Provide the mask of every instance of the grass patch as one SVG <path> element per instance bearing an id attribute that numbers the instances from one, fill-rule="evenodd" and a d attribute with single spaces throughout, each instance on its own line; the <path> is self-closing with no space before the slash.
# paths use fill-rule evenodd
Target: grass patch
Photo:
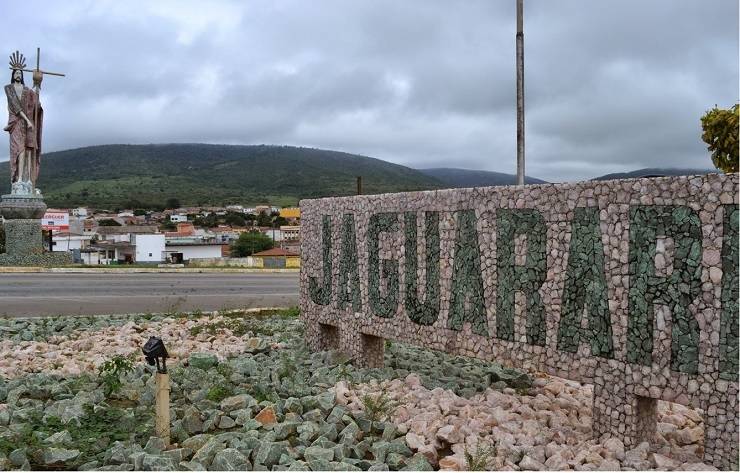
<path id="1" fill-rule="evenodd" d="M 220 402 L 225 399 L 232 396 L 234 393 L 232 388 L 224 384 L 217 384 L 209 389 L 206 395 L 206 399 L 210 400 L 214 402 Z"/>
<path id="2" fill-rule="evenodd" d="M 73 448 L 78 450 L 82 453 L 74 463 L 66 466 L 78 466 L 93 459 L 115 441 L 127 441 L 131 439 L 139 443 L 143 442 L 153 433 L 152 415 L 136 414 L 132 411 L 115 407 L 97 408 L 87 405 L 84 409 L 84 414 L 79 420 L 79 425 L 73 420 L 65 425 L 58 417 L 50 416 L 44 420 L 39 413 L 13 435 L 0 437 L 0 452 L 6 455 L 17 449 L 24 449 L 33 469 L 48 469 L 48 466 L 43 464 L 43 450 L 46 446 L 41 440 L 53 434 L 66 430 L 71 435 Z"/>
<path id="3" fill-rule="evenodd" d="M 398 404 L 390 399 L 385 393 L 381 393 L 373 397 L 366 393 L 361 399 L 364 411 L 370 421 L 379 421 L 390 418 L 390 417 L 397 408 Z"/>
<path id="4" fill-rule="evenodd" d="M 470 452 L 466 445 L 464 455 L 466 462 L 466 470 L 471 471 L 487 471 L 489 464 L 496 454 L 495 446 L 487 444 L 478 443 L 473 452 Z"/>

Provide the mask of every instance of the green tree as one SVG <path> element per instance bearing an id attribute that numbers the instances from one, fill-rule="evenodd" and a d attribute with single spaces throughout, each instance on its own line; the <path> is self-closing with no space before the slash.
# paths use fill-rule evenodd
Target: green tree
<path id="1" fill-rule="evenodd" d="M 175 209 L 180 207 L 181 206 L 181 202 L 177 198 L 173 197 L 166 199 L 165 207 L 168 209 Z"/>
<path id="2" fill-rule="evenodd" d="M 218 221 L 217 217 L 214 212 L 202 217 L 197 217 L 193 219 L 193 225 L 199 227 L 212 228 L 218 226 Z"/>
<path id="3" fill-rule="evenodd" d="M 273 241 L 266 235 L 260 232 L 254 231 L 241 233 L 238 239 L 232 244 L 231 253 L 233 257 L 245 257 L 266 250 L 273 248 Z"/>
<path id="4" fill-rule="evenodd" d="M 731 109 L 720 109 L 716 106 L 707 112 L 701 118 L 702 130 L 703 128 L 702 140 L 707 143 L 715 167 L 726 173 L 731 173 L 738 172 L 739 168 L 738 143 L 740 106 L 736 103 Z"/>
<path id="5" fill-rule="evenodd" d="M 103 219 L 99 221 L 98 220 L 98 225 L 101 226 L 121 226 L 121 225 L 118 221 L 108 218 L 110 219 Z"/>
<path id="6" fill-rule="evenodd" d="M 5 246 L 6 238 L 5 233 L 4 226 L 0 225 L 0 254 L 5 253 Z"/>
<path id="7" fill-rule="evenodd" d="M 260 212 L 260 213 L 257 217 L 257 226 L 264 227 L 270 227 L 272 224 L 272 217 L 266 213 L 264 212 Z"/>
<path id="8" fill-rule="evenodd" d="M 245 226 L 246 222 L 244 214 L 236 212 L 230 211 L 224 216 L 224 223 L 231 226 L 236 226 L 241 227 Z"/>

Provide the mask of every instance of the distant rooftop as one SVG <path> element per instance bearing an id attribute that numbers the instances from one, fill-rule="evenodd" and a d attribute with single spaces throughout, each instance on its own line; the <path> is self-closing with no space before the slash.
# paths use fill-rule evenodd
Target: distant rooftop
<path id="1" fill-rule="evenodd" d="M 97 231 L 100 235 L 120 234 L 133 233 L 131 234 L 148 233 L 158 233 L 158 226 L 154 225 L 124 225 L 122 226 L 98 226 Z"/>
<path id="2" fill-rule="evenodd" d="M 267 250 L 253 254 L 252 256 L 298 256 L 300 255 L 281 248 L 272 248 L 274 249 Z"/>

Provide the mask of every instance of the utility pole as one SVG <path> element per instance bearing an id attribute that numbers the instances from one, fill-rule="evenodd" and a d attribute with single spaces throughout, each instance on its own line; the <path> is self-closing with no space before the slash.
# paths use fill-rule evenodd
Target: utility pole
<path id="1" fill-rule="evenodd" d="M 523 0 L 516 0 L 517 20 L 516 45 L 517 92 L 517 185 L 523 185 L 525 173 L 525 138 L 524 115 L 524 48 L 523 25 Z"/>

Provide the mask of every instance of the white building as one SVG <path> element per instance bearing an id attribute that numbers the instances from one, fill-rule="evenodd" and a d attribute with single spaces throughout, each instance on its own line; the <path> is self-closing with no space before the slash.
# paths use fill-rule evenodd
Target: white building
<path id="1" fill-rule="evenodd" d="M 76 250 L 80 250 L 89 246 L 91 239 L 91 235 L 84 235 L 67 232 L 61 232 L 57 233 L 52 233 L 52 251 L 58 252 L 62 252 Z"/>
<path id="2" fill-rule="evenodd" d="M 173 223 L 183 223 L 188 221 L 188 219 L 187 215 L 179 214 L 174 214 L 170 216 L 170 221 Z"/>
<path id="3" fill-rule="evenodd" d="M 280 242 L 286 239 L 283 231 L 277 227 L 272 229 L 264 229 L 260 231 L 267 236 L 275 242 Z"/>
<path id="4" fill-rule="evenodd" d="M 163 262 L 165 255 L 165 234 L 133 234 L 131 237 L 131 242 L 135 249 L 134 254 L 135 262 Z"/>
<path id="5" fill-rule="evenodd" d="M 220 258 L 222 255 L 222 244 L 218 243 L 202 242 L 189 242 L 179 241 L 181 242 L 167 241 L 165 248 L 166 259 L 173 263 L 182 263 L 194 258 Z"/>
<path id="6" fill-rule="evenodd" d="M 71 212 L 73 216 L 78 217 L 84 218 L 88 216 L 88 212 L 87 208 L 83 207 L 77 207 L 79 208 L 72 209 Z"/>

